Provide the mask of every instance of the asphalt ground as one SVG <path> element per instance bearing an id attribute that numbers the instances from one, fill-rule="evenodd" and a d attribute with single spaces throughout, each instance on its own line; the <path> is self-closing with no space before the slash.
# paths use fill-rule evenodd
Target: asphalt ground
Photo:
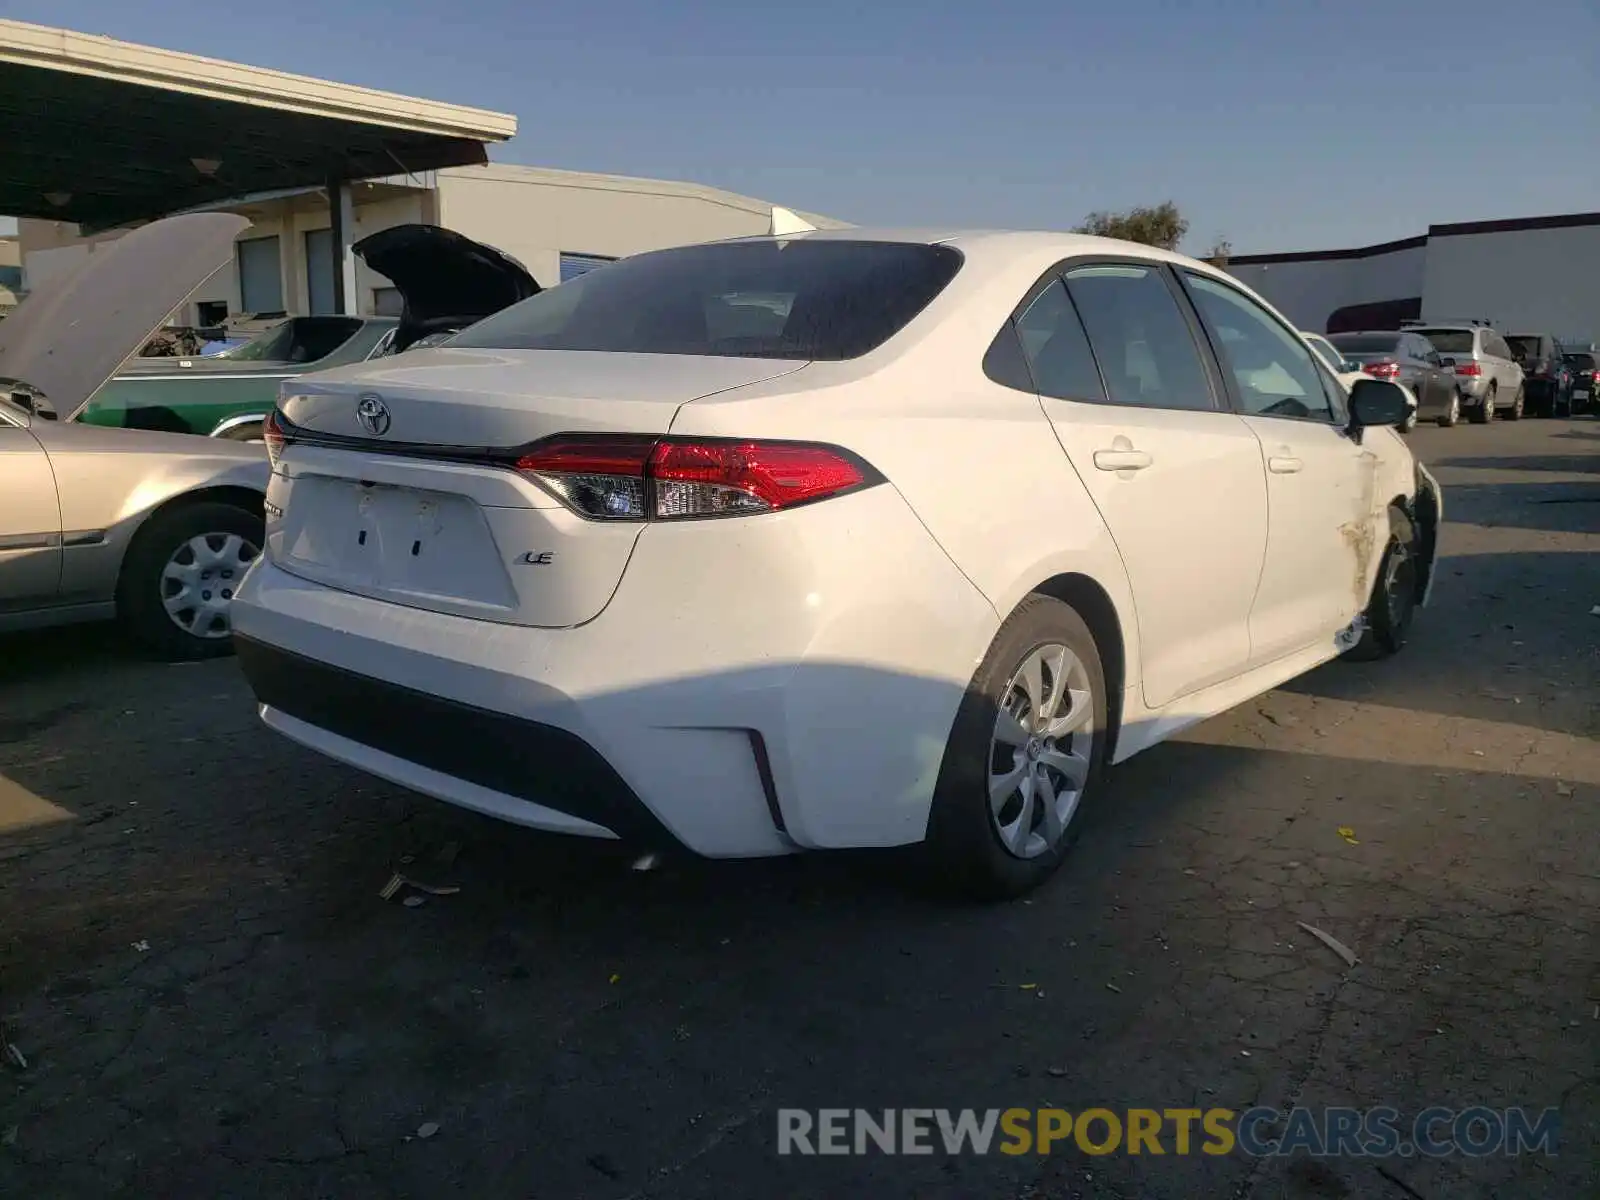
<path id="1" fill-rule="evenodd" d="M 0 1016 L 28 1067 L 0 1062 L 0 1196 L 750 1198 L 1403 1197 L 1600 1197 L 1600 421 L 1586 419 L 1417 430 L 1411 440 L 1448 490 L 1438 590 L 1402 657 L 1378 664 L 1334 663 L 1118 767 L 1071 860 L 1046 890 L 1010 907 L 951 908 L 909 891 L 886 856 L 861 854 L 747 863 L 670 863 L 640 874 L 613 848 L 538 835 L 458 812 L 319 759 L 261 730 L 234 662 L 172 667 L 140 660 L 109 627 L 0 639 Z M 1223 1108 L 1392 1105 L 1408 1118 L 1432 1106 L 1560 1108 L 1557 1155 L 1333 1158 L 1083 1153 L 1068 1139 L 1048 1155 L 779 1157 L 778 1108 Z M 378 894 L 394 869 L 461 890 L 411 907 Z M 1353 967 L 1298 924 L 1324 929 L 1355 952 Z"/>

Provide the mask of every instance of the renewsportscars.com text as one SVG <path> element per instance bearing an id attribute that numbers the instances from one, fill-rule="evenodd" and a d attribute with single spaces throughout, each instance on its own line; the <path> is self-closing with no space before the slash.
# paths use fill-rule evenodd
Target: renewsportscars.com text
<path id="1" fill-rule="evenodd" d="M 1219 1108 L 1122 1109 L 1090 1108 L 1075 1112 L 1057 1108 L 963 1109 L 780 1109 L 777 1115 L 779 1155 L 1047 1154 L 1071 1149 L 1092 1155 L 1227 1155 L 1237 1151 L 1255 1157 L 1295 1154 L 1357 1157 L 1555 1154 L 1559 1111 L 1475 1106 L 1461 1109 L 1432 1106 L 1407 1119 L 1395 1108 L 1296 1108 L 1285 1111 L 1259 1107 L 1240 1112 Z"/>

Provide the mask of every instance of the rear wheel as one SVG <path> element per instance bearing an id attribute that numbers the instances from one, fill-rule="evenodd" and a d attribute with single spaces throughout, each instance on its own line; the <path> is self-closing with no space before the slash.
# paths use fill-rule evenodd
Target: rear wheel
<path id="1" fill-rule="evenodd" d="M 986 900 L 1019 896 L 1042 884 L 1058 867 L 1077 836 L 1085 798 L 1098 787 L 1106 743 L 1106 691 L 1099 649 L 1085 622 L 1071 606 L 1050 597 L 1033 594 L 1007 619 L 969 686 L 947 742 L 922 853 L 931 881 L 940 889 Z"/>
<path id="2" fill-rule="evenodd" d="M 118 613 L 135 637 L 162 657 L 177 660 L 205 659 L 232 653 L 230 605 L 244 572 L 259 554 L 264 538 L 262 517 L 231 504 L 199 500 L 158 512 L 137 532 L 124 559 L 116 596 Z"/>
<path id="3" fill-rule="evenodd" d="M 1487 424 L 1493 420 L 1495 412 L 1496 391 L 1495 386 L 1491 385 L 1480 406 L 1473 411 L 1471 419 L 1475 424 Z"/>
<path id="4" fill-rule="evenodd" d="M 1525 398 L 1525 389 L 1519 385 L 1512 403 L 1506 414 L 1506 419 L 1513 421 L 1520 420 L 1524 414 Z"/>
<path id="5" fill-rule="evenodd" d="M 1453 389 L 1447 403 L 1445 412 L 1438 419 L 1438 424 L 1442 427 L 1453 427 L 1459 423 L 1461 411 L 1461 397 L 1459 389 Z"/>
<path id="6" fill-rule="evenodd" d="M 1344 656 L 1354 661 L 1368 661 L 1391 656 L 1403 648 L 1415 613 L 1419 590 L 1417 533 L 1409 517 L 1400 508 L 1390 508 L 1389 513 L 1390 535 L 1365 613 L 1366 627 L 1360 640 Z"/>

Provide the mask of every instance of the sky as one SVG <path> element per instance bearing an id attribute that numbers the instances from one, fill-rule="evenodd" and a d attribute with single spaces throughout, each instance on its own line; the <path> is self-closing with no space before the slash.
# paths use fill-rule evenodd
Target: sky
<path id="1" fill-rule="evenodd" d="M 199 5 L 187 0 L 0 0 L 0 15 L 517 115 L 518 136 L 491 156 L 503 161 L 703 182 L 856 224 L 1069 229 L 1091 211 L 1174 200 L 1192 225 L 1183 248 L 1201 254 L 1222 237 L 1239 253 L 1359 246 L 1423 233 L 1430 223 L 1600 210 L 1600 0 L 1341 0 L 989 0 L 965 3 L 845 0 L 568 0 L 557 5 L 516 0 L 263 0 L 257 4 Z"/>

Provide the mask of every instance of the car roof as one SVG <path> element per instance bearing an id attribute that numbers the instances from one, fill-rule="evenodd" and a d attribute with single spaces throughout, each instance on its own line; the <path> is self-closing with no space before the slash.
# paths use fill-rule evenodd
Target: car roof
<path id="1" fill-rule="evenodd" d="M 866 241 L 932 245 L 949 244 L 965 251 L 998 252 L 1031 256 L 1054 255 L 1057 259 L 1082 254 L 1118 254 L 1205 268 L 1212 273 L 1218 273 L 1215 267 L 1184 255 L 1144 244 L 1083 234 L 1037 230 L 1013 230 L 953 227 L 881 227 L 865 226 L 811 231 L 789 235 L 768 235 L 732 240 L 749 241 L 791 241 L 800 239 L 826 241 Z"/>

